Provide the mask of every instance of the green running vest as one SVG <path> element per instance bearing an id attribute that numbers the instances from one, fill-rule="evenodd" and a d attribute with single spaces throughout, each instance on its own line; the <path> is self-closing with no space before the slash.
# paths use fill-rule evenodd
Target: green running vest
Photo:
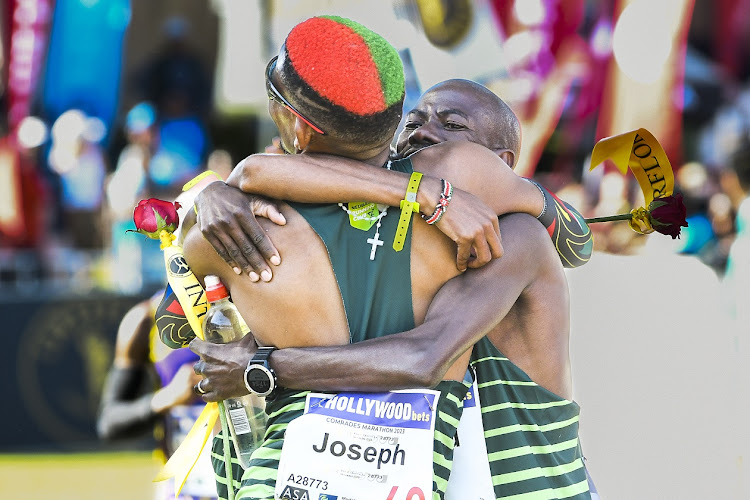
<path id="1" fill-rule="evenodd" d="M 385 243 L 377 249 L 374 260 L 370 260 L 371 246 L 366 240 L 374 236 L 376 229 L 374 225 L 367 231 L 350 227 L 348 215 L 336 204 L 310 204 L 290 203 L 307 221 L 324 242 L 339 286 L 346 313 L 351 343 L 408 330 L 415 326 L 412 304 L 410 263 L 411 231 L 407 235 L 403 250 L 397 253 L 392 247 L 400 212 L 397 207 L 389 207 L 387 215 L 381 219 L 380 237 Z M 267 403 L 268 427 L 263 445 L 253 455 L 248 469 L 243 471 L 233 455 L 232 459 L 233 485 L 238 500 L 273 500 L 276 476 L 286 425 L 303 413 L 307 391 L 281 389 L 273 401 Z M 450 471 L 457 425 L 463 408 L 462 402 L 468 388 L 467 384 L 450 381 L 441 383 L 436 389 L 441 391 L 436 421 L 434 452 L 433 498 L 442 500 Z M 217 489 L 221 498 L 226 500 L 228 483 L 224 463 L 221 435 L 214 438 L 212 459 L 217 479 Z M 411 174 L 413 170 L 411 159 L 393 161 L 390 169 Z"/>
<path id="2" fill-rule="evenodd" d="M 470 364 L 476 374 L 487 451 L 496 498 L 533 499 L 591 499 L 578 438 L 579 407 L 575 402 L 566 400 L 536 384 L 519 368 L 502 354 L 485 336 L 474 347 Z"/>

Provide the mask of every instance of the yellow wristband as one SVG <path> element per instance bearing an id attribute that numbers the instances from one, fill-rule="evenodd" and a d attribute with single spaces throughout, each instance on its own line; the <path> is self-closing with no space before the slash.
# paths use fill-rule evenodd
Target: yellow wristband
<path id="1" fill-rule="evenodd" d="M 211 170 L 207 170 L 198 175 L 183 185 L 182 190 L 183 192 L 189 190 L 199 182 L 206 177 L 210 175 L 214 175 L 219 181 L 224 179 L 217 173 Z"/>
<path id="2" fill-rule="evenodd" d="M 418 172 L 412 172 L 405 195 L 405 199 L 401 200 L 400 204 L 401 212 L 393 244 L 393 249 L 398 252 L 402 250 L 403 248 L 411 219 L 414 212 L 419 212 L 419 204 L 416 200 L 417 191 L 423 174 Z"/>

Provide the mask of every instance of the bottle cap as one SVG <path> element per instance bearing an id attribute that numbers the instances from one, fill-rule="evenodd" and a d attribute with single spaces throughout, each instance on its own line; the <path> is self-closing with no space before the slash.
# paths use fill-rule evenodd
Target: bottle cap
<path id="1" fill-rule="evenodd" d="M 229 296 L 229 294 L 226 288 L 217 276 L 213 275 L 206 275 L 204 279 L 205 284 L 206 288 L 206 297 L 209 302 L 215 302 Z"/>

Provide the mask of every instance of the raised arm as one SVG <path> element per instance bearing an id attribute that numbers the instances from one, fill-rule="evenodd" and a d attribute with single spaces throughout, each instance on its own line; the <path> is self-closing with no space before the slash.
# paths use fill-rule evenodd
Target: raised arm
<path id="1" fill-rule="evenodd" d="M 254 225 L 254 215 L 247 208 L 254 198 L 244 197 L 227 186 L 239 187 L 243 192 L 292 201 L 311 203 L 326 203 L 356 201 L 370 201 L 397 207 L 404 197 L 410 175 L 365 165 L 360 162 L 330 155 L 274 155 L 258 154 L 245 158 L 235 169 L 225 185 L 218 182 L 209 185 L 196 199 L 201 231 L 223 259 L 233 267 L 258 274 L 272 270 L 252 248 L 266 243 L 264 232 L 252 232 L 247 229 Z M 454 241 L 464 259 L 457 259 L 457 268 L 464 270 L 472 249 L 476 258 L 470 267 L 478 267 L 503 254 L 495 218 L 497 214 L 474 195 L 455 189 L 451 208 L 436 226 Z M 417 194 L 421 214 L 428 216 L 435 210 L 442 190 L 442 182 L 439 177 L 424 175 Z"/>
<path id="2" fill-rule="evenodd" d="M 277 155 L 259 154 L 249 156 L 238 165 L 228 179 L 228 185 L 215 183 L 206 188 L 196 201 L 201 231 L 223 259 L 238 271 L 242 268 L 256 280 L 261 275 L 267 282 L 273 273 L 267 262 L 273 257 L 273 264 L 280 262 L 274 247 L 255 222 L 253 213 L 277 212 L 266 198 L 245 196 L 227 186 L 237 187 L 244 192 L 301 202 L 324 203 L 363 200 L 397 206 L 404 195 L 409 177 L 405 174 L 372 167 L 356 161 L 332 155 Z M 421 214 L 430 215 L 436 206 L 442 186 L 441 177 L 450 180 L 456 170 L 477 167 L 477 162 L 486 162 L 497 168 L 504 180 L 504 189 L 496 198 L 491 210 L 463 190 L 455 190 L 451 207 L 437 226 L 457 244 L 457 267 L 462 270 L 483 265 L 502 252 L 491 213 L 498 215 L 514 212 L 527 213 L 539 218 L 548 230 L 566 267 L 577 267 L 588 262 L 593 245 L 589 228 L 576 209 L 556 198 L 546 189 L 518 176 L 498 157 L 482 146 L 465 142 L 451 142 L 434 145 L 421 151 L 415 158 L 416 169 L 426 174 L 418 192 Z"/>
<path id="3" fill-rule="evenodd" d="M 270 359 L 281 386 L 291 388 L 340 391 L 345 390 L 375 391 L 435 386 L 462 354 L 500 322 L 527 287 L 543 270 L 539 265 L 541 252 L 551 252 L 548 246 L 538 244 L 548 238 L 541 227 L 524 215 L 513 215 L 501 220 L 500 227 L 508 244 L 505 255 L 480 269 L 472 270 L 447 282 L 433 299 L 423 324 L 409 331 L 339 347 L 288 348 L 274 351 Z M 247 393 L 243 379 L 245 367 L 255 351 L 255 345 L 249 336 L 239 342 L 220 345 L 194 340 L 189 347 L 203 359 L 196 364 L 196 370 L 208 380 L 202 386 L 208 391 L 203 400 L 214 401 Z M 527 239 L 522 243 L 519 239 L 522 231 Z"/>

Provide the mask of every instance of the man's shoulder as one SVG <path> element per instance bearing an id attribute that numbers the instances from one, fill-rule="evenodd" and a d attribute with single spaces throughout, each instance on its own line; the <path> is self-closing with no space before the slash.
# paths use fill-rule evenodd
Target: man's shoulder
<path id="1" fill-rule="evenodd" d="M 554 246 L 549 244 L 550 236 L 546 229 L 534 216 L 524 213 L 511 213 L 498 217 L 499 225 L 503 240 L 503 245 L 506 249 L 506 255 L 508 249 L 516 249 L 528 254 L 532 254 L 537 258 L 553 258 L 553 260 L 559 262 L 559 258 L 554 250 Z"/>
<path id="2" fill-rule="evenodd" d="M 525 239 L 534 239 L 542 237 L 547 239 L 545 241 L 549 240 L 549 235 L 546 229 L 535 217 L 526 213 L 511 213 L 498 216 L 499 225 L 506 228 L 510 231 L 517 232 Z"/>

